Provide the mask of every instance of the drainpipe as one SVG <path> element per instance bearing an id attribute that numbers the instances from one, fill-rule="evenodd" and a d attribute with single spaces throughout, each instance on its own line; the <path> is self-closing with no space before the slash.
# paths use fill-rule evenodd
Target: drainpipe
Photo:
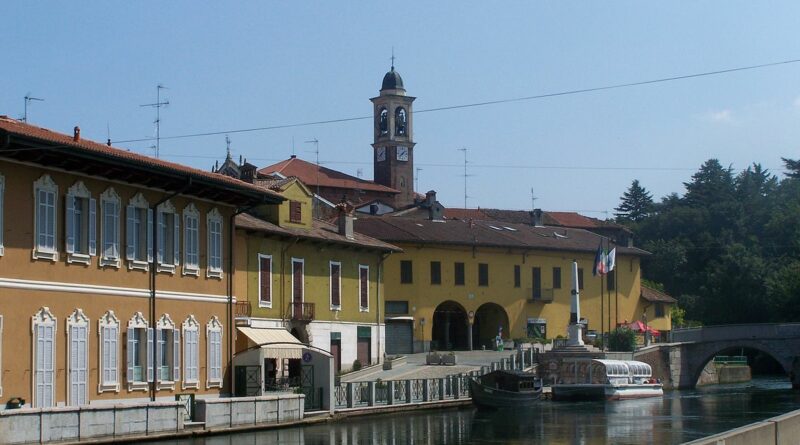
<path id="1" fill-rule="evenodd" d="M 281 249 L 281 271 L 280 292 L 281 304 L 280 311 L 285 305 L 285 291 L 286 261 L 286 255 L 289 250 L 299 241 L 299 236 L 295 236 L 288 245 Z M 281 312 L 281 317 L 282 321 L 285 327 L 286 319 L 286 314 Z"/>
<path id="2" fill-rule="evenodd" d="M 379 260 L 377 269 L 376 290 L 376 304 L 377 306 L 376 311 L 377 339 L 377 348 L 380 353 L 381 342 L 380 337 L 380 324 L 381 302 L 381 296 L 380 291 L 381 287 L 383 263 L 393 252 L 389 252 L 385 254 L 381 254 Z M 385 350 L 383 355 L 379 354 L 378 359 L 378 363 L 382 363 L 381 360 L 385 354 Z"/>
<path id="3" fill-rule="evenodd" d="M 153 263 L 149 264 L 150 280 L 150 322 L 154 330 L 153 345 L 148 345 L 152 359 L 153 368 L 153 382 L 150 382 L 150 398 L 153 403 L 156 399 L 156 384 L 157 378 L 155 366 L 156 366 L 156 349 L 155 345 L 157 342 L 155 325 L 156 321 L 156 285 L 158 257 L 157 249 L 158 225 L 158 207 L 167 201 L 185 192 L 192 184 L 192 178 L 188 177 L 186 183 L 180 190 L 173 193 L 155 203 L 151 208 L 153 212 L 152 243 Z"/>

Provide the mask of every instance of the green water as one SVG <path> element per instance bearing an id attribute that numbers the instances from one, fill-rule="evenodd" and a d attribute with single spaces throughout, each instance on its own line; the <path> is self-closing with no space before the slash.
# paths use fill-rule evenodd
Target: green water
<path id="1" fill-rule="evenodd" d="M 687 391 L 668 391 L 663 398 L 610 402 L 593 402 L 575 403 L 542 401 L 538 407 L 521 410 L 484 411 L 471 408 L 421 411 L 358 418 L 301 427 L 165 442 L 184 445 L 261 444 L 347 445 L 360 444 L 383 444 L 390 445 L 413 444 L 526 444 L 530 443 L 557 444 L 664 444 L 681 443 L 771 417 L 800 408 L 800 391 L 793 391 L 786 377 L 760 378 L 744 384 L 718 385 Z"/>

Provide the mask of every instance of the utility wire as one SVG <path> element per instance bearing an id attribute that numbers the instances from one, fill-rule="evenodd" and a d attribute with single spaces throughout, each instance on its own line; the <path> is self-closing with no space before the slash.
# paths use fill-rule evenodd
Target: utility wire
<path id="1" fill-rule="evenodd" d="M 799 63 L 800 59 L 791 59 L 782 61 L 697 73 L 653 79 L 649 80 L 616 84 L 535 95 L 448 106 L 420 110 L 416 110 L 415 114 L 486 106 L 507 103 L 527 101 L 548 98 L 617 89 L 710 76 L 790 64 Z M 240 129 L 198 133 L 161 137 L 160 140 L 190 138 L 210 136 L 225 134 L 253 132 L 318 125 L 347 122 L 360 120 L 373 119 L 372 115 L 353 117 L 287 124 Z M 155 138 L 150 137 L 146 138 L 113 141 L 118 144 L 125 143 L 151 141 Z"/>

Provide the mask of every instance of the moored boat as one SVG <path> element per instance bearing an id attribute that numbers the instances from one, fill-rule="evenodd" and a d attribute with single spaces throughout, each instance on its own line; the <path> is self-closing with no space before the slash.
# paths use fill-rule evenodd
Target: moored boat
<path id="1" fill-rule="evenodd" d="M 493 408 L 511 408 L 529 406 L 533 405 L 541 398 L 542 390 L 541 380 L 534 374 L 520 371 L 504 370 L 498 370 L 470 380 L 470 385 L 472 400 L 476 405 Z"/>
<path id="2" fill-rule="evenodd" d="M 560 382 L 551 386 L 553 400 L 620 400 L 663 396 L 663 388 L 661 383 L 652 377 L 652 369 L 647 363 L 636 361 L 593 359 L 585 372 L 577 372 L 573 375 L 563 376 Z"/>

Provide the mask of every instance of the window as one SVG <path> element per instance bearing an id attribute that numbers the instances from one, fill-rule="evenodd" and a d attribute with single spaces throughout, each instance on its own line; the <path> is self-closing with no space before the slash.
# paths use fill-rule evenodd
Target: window
<path id="1" fill-rule="evenodd" d="M 199 212 L 192 202 L 183 210 L 184 242 L 184 248 L 183 275 L 199 275 Z"/>
<path id="2" fill-rule="evenodd" d="M 363 313 L 369 311 L 369 266 L 365 265 L 359 265 L 359 284 L 360 293 L 359 291 L 360 301 L 360 309 Z"/>
<path id="3" fill-rule="evenodd" d="M 385 108 L 381 108 L 379 115 L 378 122 L 379 136 L 383 136 L 388 134 L 388 110 Z"/>
<path id="4" fill-rule="evenodd" d="M 578 284 L 579 290 L 583 290 L 584 288 L 584 278 L 583 280 L 584 275 L 583 270 L 582 268 L 578 268 Z"/>
<path id="5" fill-rule="evenodd" d="M 179 263 L 180 229 L 179 218 L 177 217 L 176 210 L 170 201 L 166 201 L 158 206 L 157 213 L 158 226 L 157 233 L 157 271 L 162 272 L 174 273 Z"/>
<path id="6" fill-rule="evenodd" d="M 553 289 L 560 289 L 561 287 L 561 268 L 559 267 L 553 267 L 552 274 L 552 285 Z"/>
<path id="7" fill-rule="evenodd" d="M 126 257 L 129 269 L 135 269 L 148 270 L 148 263 L 152 262 L 152 240 L 153 212 L 148 203 L 140 192 L 131 199 L 126 209 Z"/>
<path id="8" fill-rule="evenodd" d="M 4 247 L 3 236 L 4 228 L 3 230 L 4 210 L 4 198 L 5 180 L 3 175 L 0 175 L 0 256 L 4 255 Z M 0 385 L 0 394 L 2 394 L 1 390 L 2 388 Z"/>
<path id="9" fill-rule="evenodd" d="M 532 299 L 541 299 L 542 297 L 541 267 L 532 267 Z"/>
<path id="10" fill-rule="evenodd" d="M 514 268 L 514 277 L 513 275 L 514 283 L 514 287 L 518 289 L 521 285 L 521 269 L 519 265 L 515 265 Z"/>
<path id="11" fill-rule="evenodd" d="M 660 302 L 656 302 L 658 303 L 655 303 L 655 317 L 657 318 L 666 316 L 665 315 L 664 304 Z"/>
<path id="12" fill-rule="evenodd" d="M 332 261 L 329 263 L 330 275 L 330 304 L 331 310 L 341 310 L 341 263 Z"/>
<path id="13" fill-rule="evenodd" d="M 606 276 L 606 280 L 607 290 L 614 290 L 615 288 L 616 282 L 615 284 L 616 274 L 612 271 L 612 272 L 607 274 Z"/>
<path id="14" fill-rule="evenodd" d="M 32 318 L 32 326 L 34 337 L 33 345 L 34 371 L 34 399 L 32 405 L 37 408 L 55 406 L 55 359 L 56 349 L 54 344 L 56 328 L 56 319 L 47 307 L 41 307 Z"/>
<path id="15" fill-rule="evenodd" d="M 223 273 L 222 262 L 222 243 L 223 223 L 222 216 L 215 207 L 207 216 L 208 236 L 208 262 L 207 277 L 222 278 Z"/>
<path id="16" fill-rule="evenodd" d="M 168 314 L 164 314 L 158 321 L 156 325 L 156 380 L 158 389 L 167 389 L 174 390 L 176 381 L 180 380 L 180 331 L 176 330 L 174 322 L 170 318 Z"/>
<path id="17" fill-rule="evenodd" d="M 400 314 L 404 315 L 409 313 L 409 305 L 408 301 L 385 301 L 385 312 L 387 315 L 392 314 L 396 315 Z"/>
<path id="18" fill-rule="evenodd" d="M 89 321 L 81 309 L 75 309 L 67 319 L 68 346 L 67 350 L 68 358 L 68 395 L 69 405 L 74 406 L 80 406 L 88 403 L 88 333 Z"/>
<path id="19" fill-rule="evenodd" d="M 208 350 L 207 353 L 207 382 L 206 387 L 210 388 L 214 387 L 218 388 L 222 388 L 222 326 L 216 316 L 213 316 L 208 323 L 206 328 Z"/>
<path id="20" fill-rule="evenodd" d="M 462 262 L 456 262 L 454 265 L 454 284 L 463 286 L 465 283 L 465 264 Z"/>
<path id="21" fill-rule="evenodd" d="M 35 244 L 33 254 L 33 259 L 44 259 L 54 261 L 58 260 L 58 255 L 56 247 L 56 232 L 57 220 L 56 211 L 58 187 L 49 175 L 45 174 L 34 183 L 35 205 L 35 225 L 36 229 Z"/>
<path id="22" fill-rule="evenodd" d="M 127 382 L 129 391 L 138 390 L 148 390 L 148 382 L 153 382 L 153 357 L 150 351 L 153 346 L 153 329 L 149 327 L 147 320 L 144 318 L 141 312 L 136 312 L 128 323 L 127 332 Z"/>
<path id="23" fill-rule="evenodd" d="M 259 307 L 272 308 L 271 287 L 272 281 L 272 258 L 270 255 L 258 254 L 259 268 Z"/>
<path id="24" fill-rule="evenodd" d="M 289 218 L 290 222 L 297 223 L 302 223 L 302 209 L 301 202 L 297 201 L 290 201 L 289 205 L 290 211 Z"/>
<path id="25" fill-rule="evenodd" d="M 441 284 L 441 262 L 437 261 L 432 261 L 430 264 L 430 274 L 431 284 L 437 285 Z"/>
<path id="26" fill-rule="evenodd" d="M 90 193 L 81 180 L 68 189 L 65 199 L 65 235 L 67 258 L 67 263 L 76 263 L 89 264 L 91 256 L 96 255 L 96 200 L 91 198 Z"/>
<path id="27" fill-rule="evenodd" d="M 488 264 L 484 263 L 478 263 L 478 286 L 489 286 L 489 268 Z"/>
<path id="28" fill-rule="evenodd" d="M 300 258 L 292 258 L 292 300 L 295 304 L 294 309 L 302 311 L 302 306 L 301 304 L 304 300 L 304 260 Z"/>
<path id="29" fill-rule="evenodd" d="M 401 284 L 409 284 L 413 283 L 412 261 L 408 260 L 400 260 L 400 280 Z"/>
<path id="30" fill-rule="evenodd" d="M 109 188 L 100 195 L 101 219 L 101 255 L 99 261 L 100 266 L 107 266 L 120 267 L 120 198 L 113 188 Z"/>
<path id="31" fill-rule="evenodd" d="M 99 335 L 100 339 L 99 344 L 100 380 L 98 392 L 111 391 L 119 391 L 118 367 L 119 347 L 119 334 L 120 324 L 113 311 L 108 310 L 101 318 L 98 322 Z"/>
<path id="32" fill-rule="evenodd" d="M 199 388 L 199 325 L 194 316 L 190 314 L 183 323 L 182 327 L 184 343 L 183 347 L 184 351 L 184 357 L 183 361 L 184 367 L 184 377 L 182 387 L 183 389 L 192 388 Z"/>

